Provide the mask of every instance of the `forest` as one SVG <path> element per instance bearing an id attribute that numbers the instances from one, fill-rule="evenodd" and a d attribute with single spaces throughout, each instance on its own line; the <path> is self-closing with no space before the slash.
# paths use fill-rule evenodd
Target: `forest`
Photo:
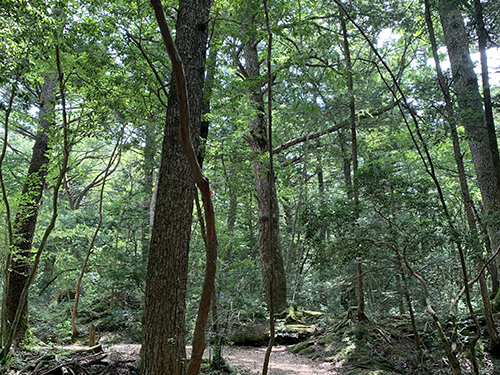
<path id="1" fill-rule="evenodd" d="M 144 375 L 265 374 L 500 374 L 500 159 L 496 126 L 500 123 L 500 1 L 493 0 L 25 0 L 0 0 L 0 221 L 1 306 L 0 374 L 139 374 Z M 252 369 L 241 364 L 252 346 L 262 354 Z M 300 358 L 312 367 L 283 367 L 290 358 Z"/>

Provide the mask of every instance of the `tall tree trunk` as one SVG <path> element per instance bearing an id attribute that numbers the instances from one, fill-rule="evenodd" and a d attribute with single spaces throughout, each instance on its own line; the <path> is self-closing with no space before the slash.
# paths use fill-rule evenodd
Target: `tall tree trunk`
<path id="1" fill-rule="evenodd" d="M 489 233 L 493 249 L 500 247 L 500 236 L 497 229 L 498 216 L 500 212 L 500 192 L 495 163 L 498 156 L 498 148 L 492 148 L 491 135 L 486 126 L 482 100 L 469 52 L 468 37 L 462 15 L 454 0 L 440 0 L 440 16 L 453 75 L 454 90 L 457 96 L 458 108 L 469 144 L 477 178 L 477 182 L 480 190 L 485 211 Z M 500 293 L 495 299 L 495 305 L 500 308 Z"/>
<path id="2" fill-rule="evenodd" d="M 487 44 L 487 32 L 484 25 L 482 4 L 480 0 L 474 0 L 475 14 L 481 65 L 481 70 L 483 93 L 483 97 L 485 113 L 485 123 L 489 134 L 490 146 L 492 150 L 498 150 L 498 144 L 496 136 L 492 105 L 486 52 Z M 492 284 L 492 290 L 491 295 L 496 296 L 499 290 L 500 284 L 498 278 L 498 268 L 492 267 L 495 269 L 491 272 Z M 500 161 L 498 152 L 492 152 L 493 161 L 497 177 L 497 183 L 500 184 Z"/>
<path id="3" fill-rule="evenodd" d="M 9 125 L 10 117 L 13 107 L 14 101 L 17 91 L 17 82 L 12 85 L 11 92 L 4 119 L 4 134 L 2 139 L 3 143 L 0 155 L 0 184 L 2 196 L 2 201 L 5 207 L 6 225 L 7 227 L 5 239 L 5 248 L 8 250 L 13 243 L 13 235 L 11 211 L 4 179 L 3 174 L 3 164 L 6 154 L 9 132 Z M 1 314 L 0 325 L 1 330 L 0 335 L 0 343 L 3 347 L 8 339 L 8 335 L 6 313 L 6 298 L 2 298 L 0 313 Z M 4 286 L 3 293 L 5 294 L 8 288 L 9 270 L 9 266 L 12 254 L 8 253 L 5 260 L 3 271 L 3 280 Z"/>
<path id="4" fill-rule="evenodd" d="M 26 284 L 33 256 L 31 251 L 35 229 L 47 171 L 50 127 L 54 122 L 55 98 L 55 92 L 57 81 L 57 74 L 49 74 L 45 76 L 40 95 L 39 127 L 33 148 L 31 159 L 26 180 L 24 184 L 19 206 L 14 223 L 14 241 L 12 249 L 12 255 L 4 296 L 6 300 L 5 305 L 6 333 L 9 333 L 9 326 L 14 320 L 16 310 L 19 304 L 25 304 L 17 331 L 17 341 L 25 336 L 28 328 L 28 296 L 24 301 L 20 300 L 22 290 Z"/>
<path id="5" fill-rule="evenodd" d="M 349 42 L 346 24 L 342 9 L 341 11 L 341 25 L 343 37 L 344 50 L 347 72 L 347 83 L 349 98 L 349 117 L 351 136 L 352 171 L 354 175 L 358 169 L 357 148 L 356 121 L 355 108 L 354 86 Z M 356 270 L 357 270 L 356 274 L 358 297 L 358 306 L 357 310 L 358 320 L 362 321 L 367 319 L 364 311 L 365 309 L 363 278 L 361 258 L 358 255 L 357 259 Z M 355 179 L 353 177 L 352 182 L 352 198 L 354 202 L 354 213 L 353 218 L 355 222 L 359 219 L 359 197 Z"/>
<path id="6" fill-rule="evenodd" d="M 435 65 L 439 83 L 445 100 L 446 113 L 453 144 L 455 161 L 456 161 L 462 195 L 462 199 L 466 213 L 467 220 L 470 232 L 475 240 L 473 245 L 480 258 L 482 251 L 479 242 L 479 237 L 473 211 L 472 203 L 470 198 L 467 180 L 461 152 L 452 100 L 444 75 L 441 70 L 437 47 L 431 15 L 429 0 L 425 0 L 425 17 L 428 28 Z M 497 353 L 500 348 L 500 339 L 496 330 L 493 322 L 491 306 L 484 272 L 480 273 L 480 287 L 483 305 L 483 310 L 489 334 L 489 348 L 493 353 Z M 483 266 L 480 261 L 479 267 Z"/>
<path id="7" fill-rule="evenodd" d="M 188 261 L 192 216 L 193 202 L 196 192 L 194 179 L 180 142 L 177 86 L 172 84 L 170 88 L 160 168 L 154 220 L 149 253 L 146 282 L 144 321 L 141 354 L 141 375 L 163 374 L 182 375 L 186 372 L 185 331 L 185 321 Z M 198 147 L 203 96 L 206 46 L 208 34 L 207 22 L 209 18 L 210 1 L 180 0 L 176 28 L 176 43 L 184 68 L 189 94 L 189 108 L 191 140 L 196 151 Z"/>
<path id="8" fill-rule="evenodd" d="M 264 112 L 264 103 L 261 91 L 261 85 L 253 87 L 250 96 L 250 101 L 256 113 L 249 120 L 250 136 L 244 137 L 248 142 L 253 153 L 253 165 L 256 185 L 259 217 L 258 225 L 261 260 L 262 281 L 266 292 L 266 300 L 269 305 L 271 293 L 268 282 L 273 281 L 272 290 L 274 311 L 278 313 L 286 309 L 287 305 L 286 296 L 286 278 L 279 236 L 279 210 L 275 184 L 275 176 L 268 173 L 268 161 L 262 160 L 262 156 L 269 152 L 267 125 Z M 245 68 L 248 78 L 259 81 L 260 76 L 260 65 L 257 47 L 258 43 L 253 33 L 244 47 L 246 64 Z M 270 198 L 272 203 L 272 241 L 270 241 L 270 233 L 269 202 Z M 274 274 L 270 274 L 274 268 Z"/>
<path id="9" fill-rule="evenodd" d="M 498 145 L 495 128 L 489 80 L 487 57 L 486 53 L 487 45 L 487 32 L 485 28 L 483 17 L 483 8 L 480 0 L 474 0 L 475 15 L 476 21 L 476 27 L 478 39 L 478 44 L 480 55 L 483 98 L 485 113 L 485 124 L 489 134 L 490 148 L 493 150 L 498 150 Z M 500 156 L 498 152 L 492 152 L 493 161 L 500 191 Z"/>

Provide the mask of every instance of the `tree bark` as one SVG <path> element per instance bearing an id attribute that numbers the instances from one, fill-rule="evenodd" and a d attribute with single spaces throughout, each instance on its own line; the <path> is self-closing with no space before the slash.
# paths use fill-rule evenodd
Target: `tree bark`
<path id="1" fill-rule="evenodd" d="M 483 98 L 485 114 L 485 124 L 488 131 L 491 150 L 498 150 L 498 145 L 495 128 L 493 112 L 493 108 L 490 89 L 488 67 L 486 51 L 487 47 L 487 32 L 484 24 L 483 15 L 483 8 L 481 0 L 474 0 L 474 4 L 476 23 L 476 27 L 478 39 L 478 44 L 480 55 L 482 84 L 483 92 Z M 492 152 L 493 161 L 498 182 L 500 191 L 500 156 L 498 152 Z"/>
<path id="2" fill-rule="evenodd" d="M 457 97 L 458 108 L 468 141 L 480 191 L 485 210 L 492 247 L 496 249 L 500 244 L 500 237 L 497 230 L 498 215 L 500 214 L 500 189 L 494 160 L 498 157 L 498 148 L 492 148 L 491 135 L 486 126 L 482 100 L 469 52 L 468 37 L 462 15 L 455 2 L 451 0 L 440 0 L 440 17 L 452 70 L 454 90 Z M 496 305 L 500 306 L 500 296 L 497 292 Z"/>
<path id="3" fill-rule="evenodd" d="M 434 29 L 431 17 L 430 5 L 429 0 L 425 0 L 425 16 L 429 34 L 439 84 L 445 100 L 446 117 L 449 125 L 452 138 L 455 159 L 459 176 L 462 198 L 469 228 L 473 238 L 473 246 L 480 260 L 482 251 L 479 241 L 479 237 L 473 211 L 472 202 L 470 198 L 467 180 L 465 172 L 456 124 L 456 120 L 455 116 L 450 92 L 440 66 L 440 62 L 438 54 L 437 43 L 435 39 Z M 480 288 L 483 305 L 483 310 L 489 334 L 489 349 L 496 354 L 499 350 L 500 339 L 493 323 L 491 306 L 484 273 L 480 273 Z M 478 265 L 482 267 L 482 260 Z"/>
<path id="4" fill-rule="evenodd" d="M 143 150 L 144 159 L 143 160 L 143 192 L 142 205 L 143 216 L 141 222 L 141 241 L 142 257 L 145 262 L 147 262 L 149 252 L 150 238 L 150 212 L 154 186 L 153 181 L 155 149 L 155 141 L 154 130 L 150 124 L 145 124 L 143 132 L 145 144 Z"/>
<path id="5" fill-rule="evenodd" d="M 8 281 L 4 294 L 7 326 L 5 327 L 8 333 L 13 321 L 19 304 L 25 304 L 17 331 L 16 342 L 24 337 L 28 328 L 28 298 L 21 302 L 20 298 L 23 289 L 26 284 L 33 256 L 31 251 L 37 219 L 47 172 L 50 127 L 53 123 L 55 104 L 55 93 L 57 81 L 57 74 L 49 74 L 45 76 L 40 95 L 39 127 L 33 148 L 31 159 L 26 180 L 24 184 L 19 206 L 14 223 L 14 231 L 11 263 L 9 267 Z"/>
<path id="6" fill-rule="evenodd" d="M 144 319 L 141 355 L 141 375 L 163 374 L 182 375 L 186 372 L 185 332 L 185 321 L 188 261 L 193 203 L 196 194 L 194 178 L 182 147 L 179 126 L 180 119 L 177 85 L 170 85 L 168 104 L 159 175 L 158 188 L 147 270 Z M 180 0 L 176 28 L 176 45 L 183 64 L 189 96 L 189 128 L 194 151 L 198 149 L 204 82 L 206 45 L 208 34 L 209 1 Z M 156 12 L 163 12 L 160 0 L 152 2 Z"/>
<path id="7" fill-rule="evenodd" d="M 267 124 L 264 112 L 264 103 L 260 85 L 251 89 L 250 100 L 256 113 L 249 120 L 250 136 L 244 137 L 248 142 L 253 153 L 253 164 L 256 186 L 259 217 L 258 225 L 261 260 L 262 282 L 265 289 L 266 301 L 269 305 L 271 293 L 268 282 L 273 281 L 272 290 L 274 311 L 281 312 L 287 308 L 286 293 L 286 278 L 279 236 L 279 210 L 275 184 L 275 175 L 269 175 L 267 161 L 263 161 L 262 156 L 269 152 L 269 148 L 267 132 Z M 258 81 L 260 77 L 260 65 L 257 47 L 258 43 L 253 33 L 244 47 L 246 64 L 245 69 L 249 78 Z M 272 212 L 271 217 L 273 229 L 272 234 L 272 241 L 270 241 L 270 232 L 269 202 L 270 198 L 272 203 Z M 270 274 L 274 268 L 274 274 Z"/>

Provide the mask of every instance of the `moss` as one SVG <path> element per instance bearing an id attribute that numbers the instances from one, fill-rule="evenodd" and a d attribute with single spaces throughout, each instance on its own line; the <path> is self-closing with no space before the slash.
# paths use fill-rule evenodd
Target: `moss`
<path id="1" fill-rule="evenodd" d="M 303 333 L 311 334 L 313 333 L 314 327 L 305 325 L 303 324 L 285 324 L 285 328 L 286 330 L 291 332 L 295 332 L 299 334 L 305 334 Z"/>
<path id="2" fill-rule="evenodd" d="M 365 324 L 358 324 L 354 330 L 354 334 L 356 339 L 358 340 L 362 340 L 363 336 L 364 337 L 366 329 Z"/>
<path id="3" fill-rule="evenodd" d="M 294 305 L 290 305 L 288 309 L 285 319 L 285 324 L 304 323 L 303 319 L 304 315 L 301 311 L 297 311 Z"/>
<path id="4" fill-rule="evenodd" d="M 314 341 L 313 340 L 309 340 L 307 341 L 301 342 L 289 348 L 289 351 L 293 353 L 299 353 L 303 351 L 305 349 L 313 345 L 314 343 Z"/>
<path id="5" fill-rule="evenodd" d="M 315 349 L 311 346 L 309 347 L 307 347 L 299 351 L 298 354 L 308 356 L 306 355 L 310 355 L 314 353 L 315 353 Z"/>
<path id="6" fill-rule="evenodd" d="M 397 348 L 390 346 L 389 346 L 383 349 L 383 355 L 394 355 L 400 357 L 406 357 L 407 355 L 407 353 Z"/>
<path id="7" fill-rule="evenodd" d="M 374 364 L 375 362 L 371 357 L 371 351 L 366 348 L 362 347 L 358 347 L 348 353 L 347 358 L 346 358 L 348 362 L 354 365 L 362 364 L 364 366 L 369 366 L 370 364 Z"/>
<path id="8" fill-rule="evenodd" d="M 350 344 L 345 346 L 341 348 L 337 355 L 338 360 L 341 361 L 347 359 L 350 353 L 356 349 L 356 347 L 354 343 L 352 343 Z"/>
<path id="9" fill-rule="evenodd" d="M 327 334 L 320 338 L 320 339 L 318 342 L 318 344 L 323 345 L 328 348 L 332 346 L 333 344 L 337 342 L 338 339 L 333 335 L 329 334 Z"/>

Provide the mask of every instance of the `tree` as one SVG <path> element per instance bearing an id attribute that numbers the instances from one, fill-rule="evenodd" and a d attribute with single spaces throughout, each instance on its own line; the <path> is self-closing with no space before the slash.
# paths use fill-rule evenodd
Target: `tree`
<path id="1" fill-rule="evenodd" d="M 166 373 L 184 375 L 186 368 L 185 335 L 185 324 L 188 260 L 193 204 L 196 192 L 194 180 L 180 141 L 179 124 L 179 104 L 176 85 L 171 85 L 169 95 L 156 202 L 155 215 L 151 240 L 146 279 L 145 304 L 141 359 L 141 374 Z M 176 44 L 184 67 L 189 95 L 189 110 L 191 141 L 197 151 L 203 98 L 206 47 L 208 34 L 208 17 L 210 9 L 210 1 L 180 0 L 176 26 Z"/>
<path id="2" fill-rule="evenodd" d="M 473 238 L 472 245 L 478 254 L 478 258 L 481 259 L 481 246 L 479 242 L 478 233 L 468 186 L 457 129 L 456 118 L 453 107 L 450 91 L 441 68 L 431 14 L 430 4 L 428 0 L 425 0 L 425 14 L 433 56 L 436 67 L 436 72 L 439 84 L 445 100 L 445 109 L 452 139 L 454 155 L 457 167 L 459 178 L 463 204 L 465 209 L 468 226 Z M 479 281 L 483 305 L 483 312 L 487 325 L 489 336 L 489 350 L 494 353 L 499 351 L 500 340 L 493 321 L 490 299 L 486 282 L 486 276 L 481 272 Z M 482 266 L 482 262 L 479 262 L 479 266 Z M 492 286 L 496 287 L 494 281 Z"/>
<path id="3" fill-rule="evenodd" d="M 493 251 L 500 247 L 500 238 L 496 229 L 500 213 L 500 194 L 497 170 L 495 160 L 500 160 L 498 156 L 498 148 L 492 148 L 491 134 L 486 125 L 482 100 L 479 90 L 476 76 L 470 56 L 468 42 L 468 36 L 464 24 L 463 17 L 455 1 L 447 0 L 440 0 L 439 12 L 444 35 L 453 74 L 453 86 L 457 98 L 458 110 L 467 138 L 477 178 L 477 183 L 480 190 Z M 500 296 L 495 300 L 494 309 L 499 309 Z"/>
<path id="4" fill-rule="evenodd" d="M 250 136 L 246 135 L 245 139 L 248 143 L 252 152 L 252 156 L 259 212 L 258 226 L 259 230 L 259 242 L 261 258 L 262 283 L 264 287 L 267 303 L 271 303 L 270 281 L 272 280 L 272 302 L 277 313 L 281 312 L 287 308 L 286 277 L 280 243 L 279 228 L 279 207 L 276 193 L 275 176 L 268 173 L 269 163 L 268 157 L 269 149 L 262 83 L 260 69 L 260 60 L 258 50 L 258 42 L 255 31 L 250 31 L 244 45 L 245 66 L 239 64 L 243 75 L 249 82 L 249 99 L 252 110 L 249 121 Z M 255 20 L 256 15 L 252 15 L 250 27 L 256 27 Z M 269 211 L 269 203 L 270 199 L 272 208 L 271 218 Z M 269 229 L 273 225 L 273 230 Z"/>
<path id="5" fill-rule="evenodd" d="M 46 74 L 40 95 L 39 128 L 33 149 L 30 165 L 24 185 L 20 203 L 13 227 L 13 242 L 11 250 L 10 263 L 6 266 L 9 270 L 4 288 L 5 308 L 5 316 L 3 321 L 4 337 L 10 336 L 10 326 L 14 320 L 18 306 L 23 305 L 23 311 L 17 333 L 17 341 L 24 337 L 28 329 L 28 299 L 20 300 L 21 294 L 27 282 L 33 256 L 31 249 L 38 216 L 38 212 L 46 177 L 47 176 L 49 143 L 54 120 L 55 100 L 55 93 L 57 82 L 57 74 Z"/>

